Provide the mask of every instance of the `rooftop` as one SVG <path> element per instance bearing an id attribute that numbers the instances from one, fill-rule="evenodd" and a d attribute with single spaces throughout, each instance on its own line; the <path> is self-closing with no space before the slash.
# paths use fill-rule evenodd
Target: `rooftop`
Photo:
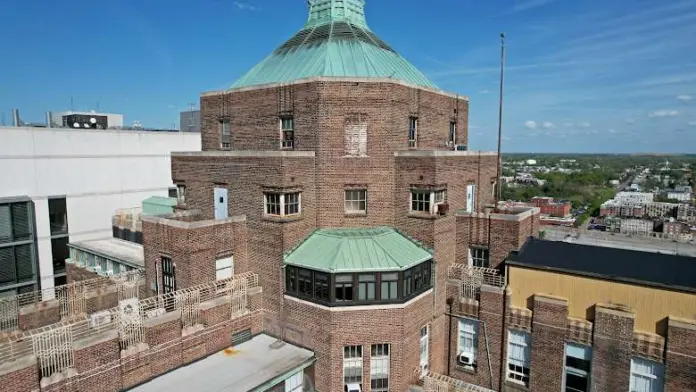
<path id="1" fill-rule="evenodd" d="M 375 228 L 344 228 L 316 230 L 304 241 L 285 256 L 285 264 L 333 273 L 342 272 L 379 271 L 396 271 L 403 270 L 433 258 L 431 251 L 392 228 L 384 227 Z"/>
<path id="2" fill-rule="evenodd" d="M 276 344 L 278 339 L 262 334 L 244 343 L 219 352 L 203 359 L 165 374 L 130 390 L 134 392 L 177 391 L 264 391 L 288 378 L 294 374 L 312 364 L 315 359 L 313 352 L 287 343 Z"/>
<path id="3" fill-rule="evenodd" d="M 506 265 L 561 272 L 633 284 L 637 284 L 675 290 L 687 291 L 696 293 L 696 257 L 690 257 L 599 246 L 588 245 L 556 241 L 550 241 L 530 238 L 519 251 L 511 253 L 506 261 Z"/>
<path id="4" fill-rule="evenodd" d="M 366 23 L 364 10 L 365 4 L 363 0 L 309 0 L 309 17 L 303 28 L 233 84 L 231 88 L 241 88 L 258 85 L 291 82 L 295 80 L 316 77 L 354 77 L 387 78 L 404 81 L 408 84 L 422 87 L 437 88 L 429 79 L 370 30 Z"/>
<path id="5" fill-rule="evenodd" d="M 143 246 L 138 244 L 114 238 L 108 238 L 110 239 L 93 240 L 70 243 L 69 246 L 113 260 L 120 261 L 135 267 L 144 267 L 144 261 Z"/>

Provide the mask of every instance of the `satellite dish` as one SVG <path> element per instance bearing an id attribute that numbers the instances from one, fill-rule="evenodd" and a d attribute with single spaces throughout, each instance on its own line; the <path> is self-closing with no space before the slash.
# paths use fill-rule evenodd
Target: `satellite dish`
<path id="1" fill-rule="evenodd" d="M 92 117 L 93 118 L 89 118 L 91 119 L 89 120 L 91 124 L 96 124 L 97 122 L 96 118 Z"/>
<path id="2" fill-rule="evenodd" d="M 90 124 L 86 123 L 84 123 L 84 128 L 90 128 Z"/>
<path id="3" fill-rule="evenodd" d="M 81 125 L 77 122 L 76 121 L 73 125 L 75 128 L 79 128 L 80 126 Z"/>

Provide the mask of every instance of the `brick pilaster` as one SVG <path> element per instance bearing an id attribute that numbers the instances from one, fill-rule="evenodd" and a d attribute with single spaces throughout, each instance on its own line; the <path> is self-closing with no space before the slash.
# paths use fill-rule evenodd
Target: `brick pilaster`
<path id="1" fill-rule="evenodd" d="M 670 317 L 668 321 L 666 345 L 665 384 L 665 392 L 679 392 L 696 391 L 696 321 L 690 320 L 675 319 Z"/>
<path id="2" fill-rule="evenodd" d="M 568 303 L 566 299 L 536 294 L 533 299 L 532 332 L 532 339 L 530 385 L 530 390 L 536 392 L 555 392 L 561 390 L 564 364 L 566 327 L 568 312 Z"/>
<path id="3" fill-rule="evenodd" d="M 597 304 L 595 308 L 592 367 L 592 391 L 627 391 L 629 387 L 630 371 L 630 363 L 632 355 L 632 346 L 634 323 L 634 315 L 623 309 L 619 309 L 614 306 Z"/>

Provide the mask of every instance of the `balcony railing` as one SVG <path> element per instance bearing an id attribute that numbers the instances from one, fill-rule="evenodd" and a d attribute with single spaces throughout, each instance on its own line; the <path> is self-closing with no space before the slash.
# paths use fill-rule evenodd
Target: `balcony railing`
<path id="1" fill-rule="evenodd" d="M 448 278 L 460 281 L 460 298 L 477 299 L 482 285 L 497 287 L 504 287 L 505 283 L 505 277 L 500 274 L 498 270 L 489 268 L 473 267 L 466 264 L 454 264 L 449 267 Z"/>

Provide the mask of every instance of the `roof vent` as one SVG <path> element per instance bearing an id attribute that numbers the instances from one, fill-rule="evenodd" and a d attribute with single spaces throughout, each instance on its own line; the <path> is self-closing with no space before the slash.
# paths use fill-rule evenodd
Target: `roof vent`
<path id="1" fill-rule="evenodd" d="M 362 27 L 367 28 L 364 11 L 365 0 L 309 0 L 309 17 L 305 27 L 317 26 L 336 21 L 342 21 Z"/>

